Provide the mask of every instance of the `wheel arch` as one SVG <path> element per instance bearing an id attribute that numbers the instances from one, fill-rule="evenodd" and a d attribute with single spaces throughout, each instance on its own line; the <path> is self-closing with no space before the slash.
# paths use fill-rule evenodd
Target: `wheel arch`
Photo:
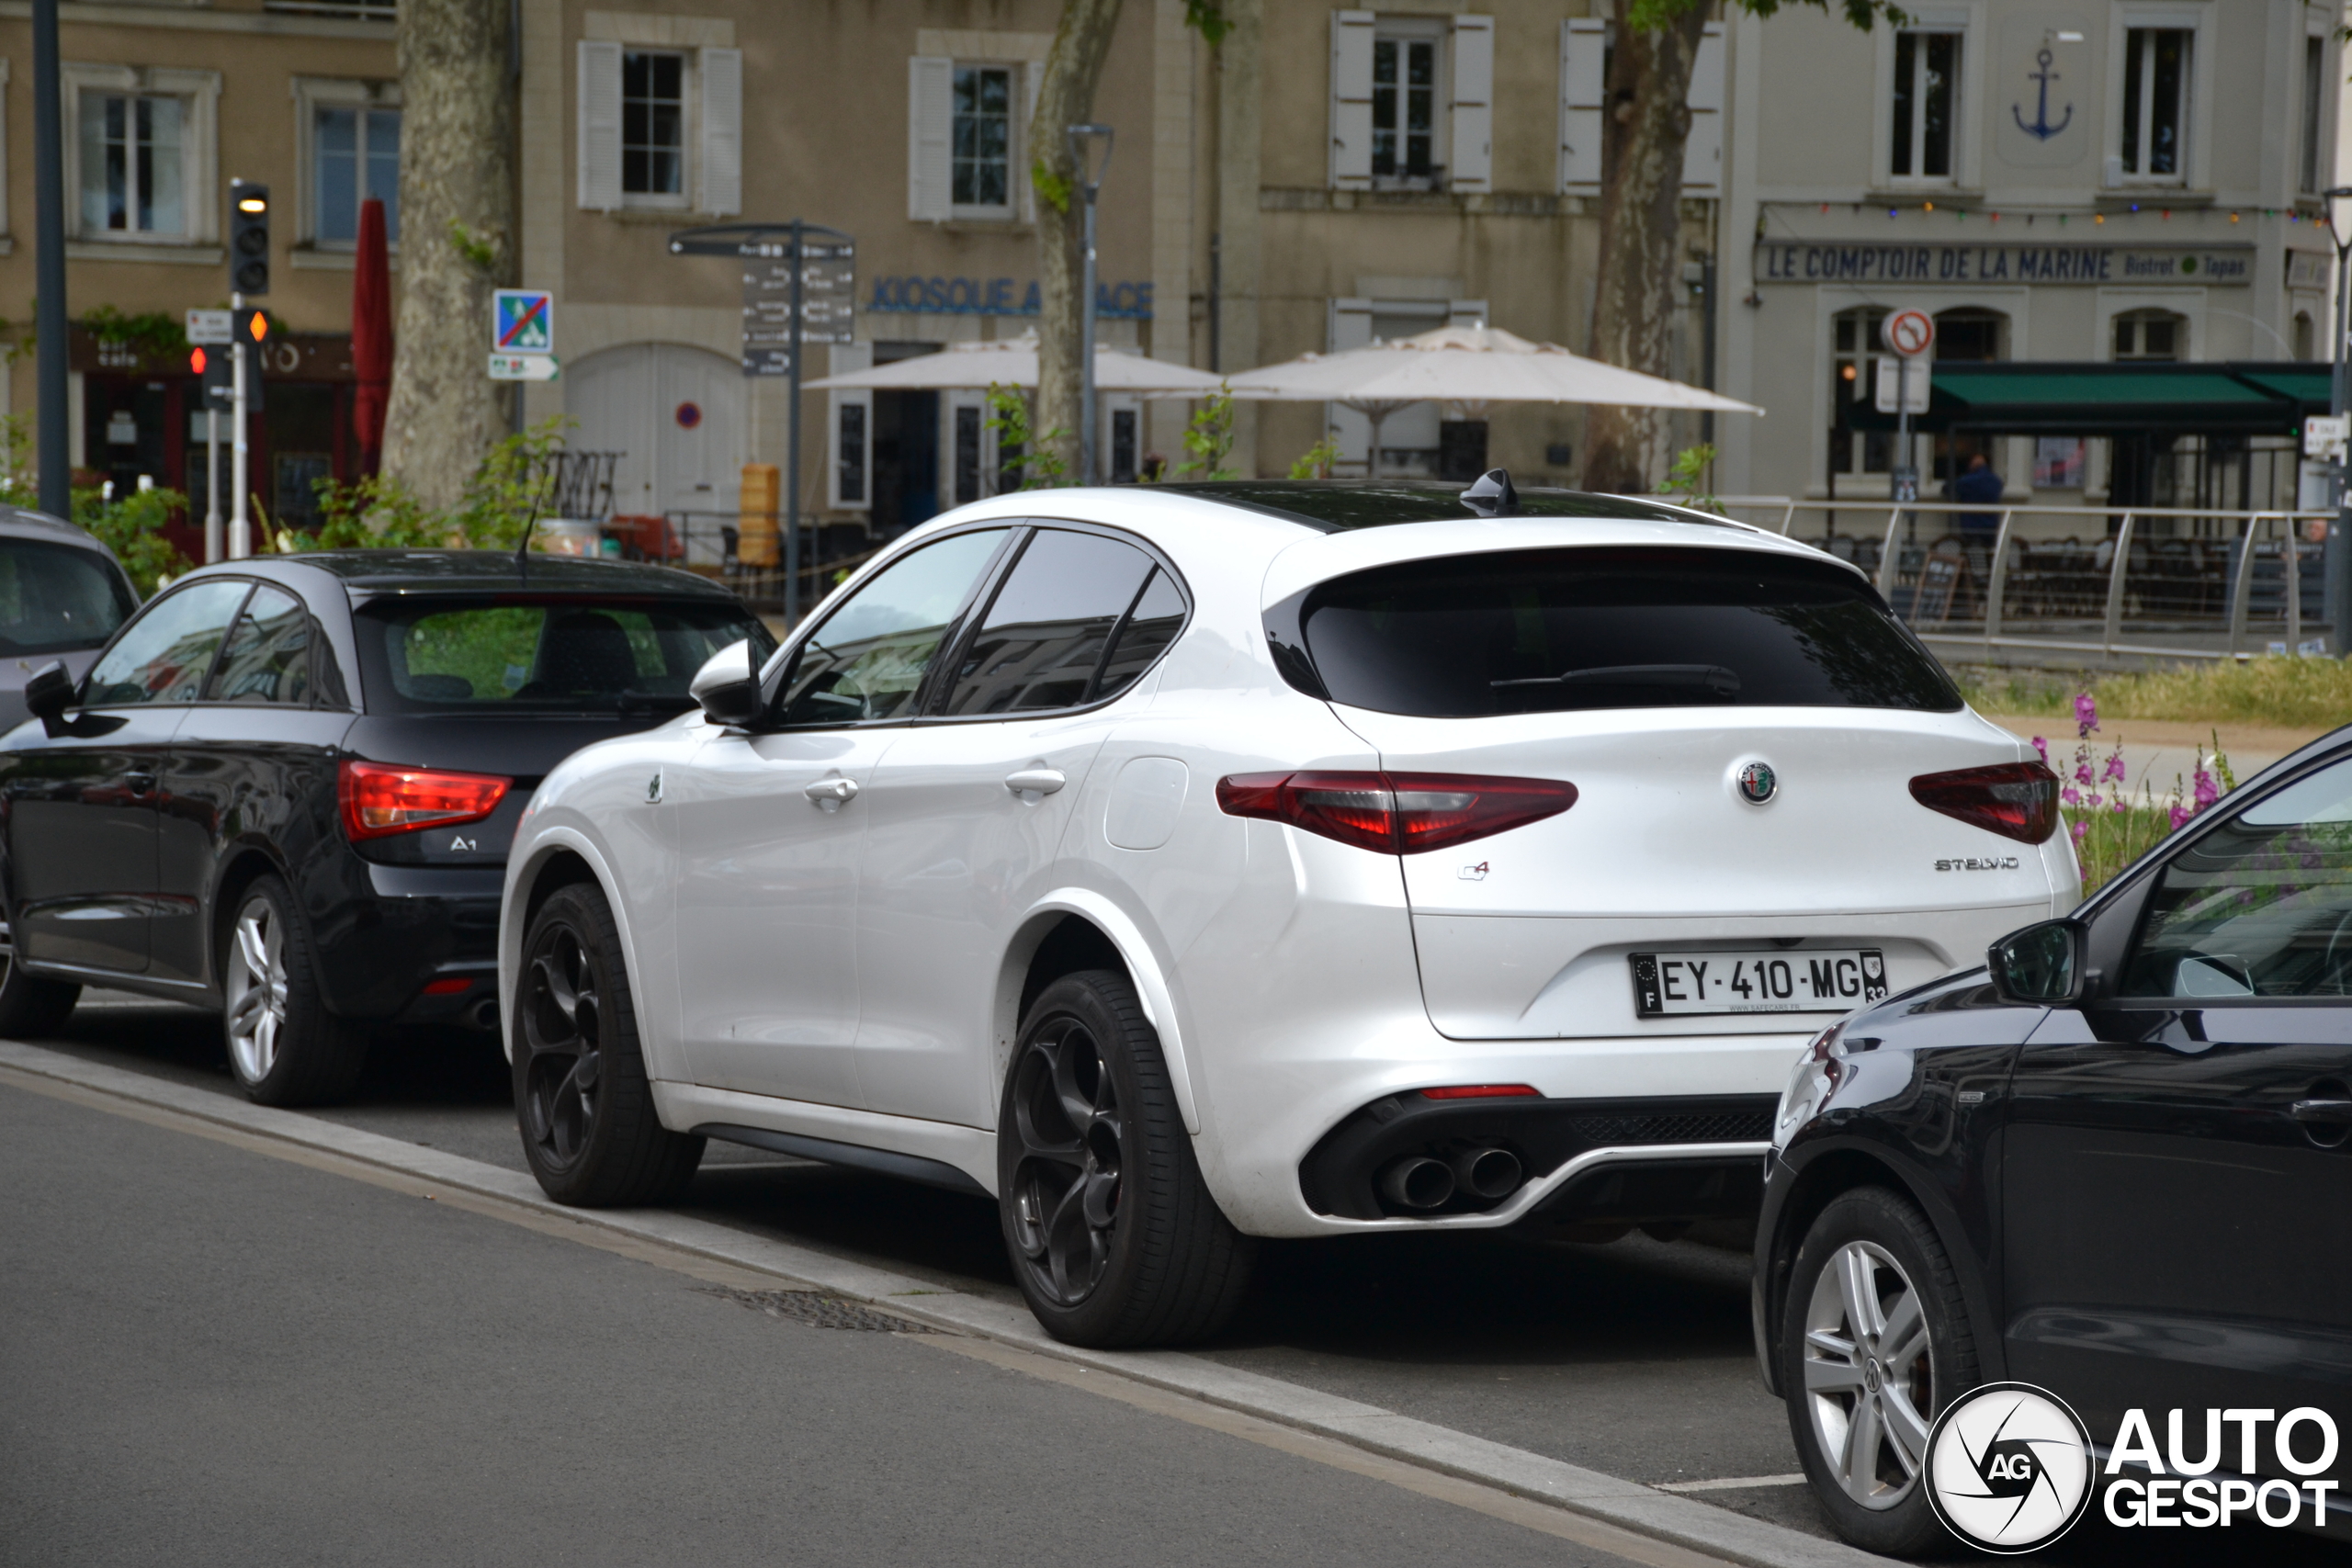
<path id="1" fill-rule="evenodd" d="M 643 967 L 637 963 L 638 944 L 629 907 L 605 856 L 587 835 L 560 825 L 542 831 L 510 865 L 505 895 L 502 900 L 498 952 L 502 1046 L 511 1063 L 514 1051 L 514 1030 L 520 1016 L 518 989 L 523 947 L 531 921 L 547 899 L 562 887 L 584 883 L 594 886 L 604 897 L 620 936 L 639 1038 L 652 1076 L 662 1077 L 654 1065 L 665 1052 L 666 1038 L 650 1027 Z"/>
<path id="2" fill-rule="evenodd" d="M 1125 972 L 1159 1039 L 1186 1132 L 1197 1136 L 1201 1127 L 1189 1059 L 1167 977 L 1140 926 L 1111 899 L 1091 889 L 1064 887 L 1040 899 L 1022 920 L 1005 950 L 997 982 L 990 1021 L 990 1102 L 999 1097 L 1023 1017 L 1035 998 L 1057 977 L 1084 969 L 1114 965 Z"/>
<path id="3" fill-rule="evenodd" d="M 235 847 L 220 865 L 211 901 L 211 916 L 205 931 L 206 984 L 218 995 L 224 984 L 222 964 L 239 897 L 263 875 L 275 875 L 286 884 L 297 908 L 291 912 L 308 921 L 310 911 L 302 907 L 301 892 L 289 870 L 272 851 L 258 842 L 248 840 Z"/>
<path id="4" fill-rule="evenodd" d="M 1981 1375 L 1991 1380 L 2006 1375 L 2000 1325 L 1994 1314 L 1996 1305 L 1979 1251 L 1935 1182 L 1882 1146 L 1857 1141 L 1844 1141 L 1822 1148 L 1798 1167 L 1788 1197 L 1775 1212 L 1772 1235 L 1761 1238 L 1754 1266 L 1758 1271 L 1763 1319 L 1760 1325 L 1770 1353 L 1761 1359 L 1766 1387 L 1776 1396 L 1786 1396 L 1778 1378 L 1789 1280 L 1797 1248 L 1819 1214 L 1840 1195 L 1865 1187 L 1884 1187 L 1909 1201 L 1928 1220 L 1951 1261 L 1973 1322 Z"/>

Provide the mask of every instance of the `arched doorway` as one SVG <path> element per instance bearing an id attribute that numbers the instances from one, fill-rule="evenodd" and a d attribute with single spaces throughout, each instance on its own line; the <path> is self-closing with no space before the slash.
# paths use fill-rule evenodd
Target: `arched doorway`
<path id="1" fill-rule="evenodd" d="M 721 515 L 731 527 L 738 509 L 741 465 L 747 460 L 745 382 L 738 364 L 718 355 L 684 344 L 628 344 L 605 349 L 565 368 L 566 411 L 578 423 L 571 441 L 578 449 L 619 452 L 614 484 L 614 510 L 621 514 L 716 513 L 687 519 L 696 558 L 718 558 L 716 526 Z"/>

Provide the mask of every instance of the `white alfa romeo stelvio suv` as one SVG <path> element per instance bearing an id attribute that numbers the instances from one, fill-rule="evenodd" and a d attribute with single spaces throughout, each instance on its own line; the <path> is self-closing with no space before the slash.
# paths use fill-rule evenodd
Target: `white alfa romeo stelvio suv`
<path id="1" fill-rule="evenodd" d="M 741 646 L 716 656 L 695 682 L 700 712 L 571 755 L 536 791 L 508 864 L 500 972 L 523 1140 L 540 1184 L 566 1203 L 639 1204 L 675 1195 L 712 1137 L 993 1196 L 1020 1286 L 1048 1331 L 1083 1345 L 1173 1344 L 1214 1332 L 1243 1292 L 1254 1238 L 1490 1227 L 1593 1241 L 1754 1213 L 1777 1094 L 1803 1045 L 1836 1015 L 1979 960 L 1991 939 L 2073 908 L 2079 884 L 2049 770 L 1975 713 L 1859 572 L 1817 550 L 1712 515 L 1620 497 L 1514 490 L 1498 470 L 1466 491 L 1405 483 L 1257 482 L 1032 491 L 971 504 L 913 530 L 849 579 L 757 670 Z"/>

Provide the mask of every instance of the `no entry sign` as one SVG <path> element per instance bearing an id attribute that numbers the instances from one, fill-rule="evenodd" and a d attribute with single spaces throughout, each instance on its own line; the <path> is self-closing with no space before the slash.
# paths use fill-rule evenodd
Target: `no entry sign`
<path id="1" fill-rule="evenodd" d="M 1886 347 L 1905 357 L 1916 357 L 1928 352 L 1934 341 L 1935 330 L 1932 319 L 1920 310 L 1903 310 L 1889 316 L 1883 321 L 1882 333 Z"/>

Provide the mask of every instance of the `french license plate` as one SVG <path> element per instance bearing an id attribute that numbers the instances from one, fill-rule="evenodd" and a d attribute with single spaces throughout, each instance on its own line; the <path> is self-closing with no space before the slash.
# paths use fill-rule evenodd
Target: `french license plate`
<path id="1" fill-rule="evenodd" d="M 1844 1012 L 1888 995 L 1883 953 L 1876 949 L 1807 950 L 1730 951 L 1632 954 L 1630 959 L 1638 1010 L 1642 1016 L 1790 1012 Z"/>

